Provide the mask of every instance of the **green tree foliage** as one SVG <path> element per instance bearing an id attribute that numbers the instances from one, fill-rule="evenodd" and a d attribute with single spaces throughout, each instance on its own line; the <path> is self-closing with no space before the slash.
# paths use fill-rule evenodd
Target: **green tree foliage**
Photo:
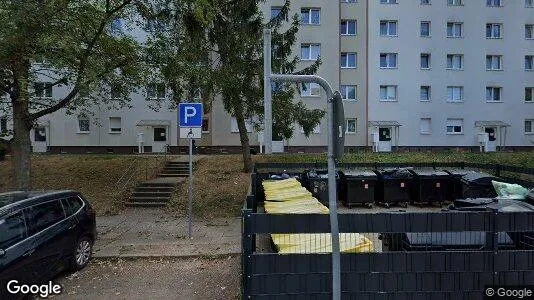
<path id="1" fill-rule="evenodd" d="M 272 29 L 273 34 L 272 45 L 272 55 L 273 59 L 272 68 L 274 72 L 300 74 L 315 74 L 321 63 L 319 59 L 310 66 L 302 70 L 295 71 L 299 58 L 292 55 L 300 20 L 298 15 L 293 16 L 289 24 L 289 13 L 290 1 L 286 0 L 279 15 L 272 19 L 265 20 L 259 9 L 260 1 L 242 0 L 221 0 L 209 34 L 210 40 L 214 47 L 217 59 L 213 66 L 214 70 L 213 81 L 221 93 L 225 110 L 237 120 L 244 159 L 244 171 L 251 171 L 250 147 L 246 127 L 246 120 L 255 120 L 258 124 L 262 122 L 264 113 L 263 106 L 263 29 L 267 27 Z M 307 109 L 302 101 L 294 101 L 295 85 L 285 83 L 276 85 L 273 95 L 273 131 L 286 139 L 292 138 L 295 122 L 303 127 L 307 136 L 324 116 L 324 111 L 316 109 Z"/>

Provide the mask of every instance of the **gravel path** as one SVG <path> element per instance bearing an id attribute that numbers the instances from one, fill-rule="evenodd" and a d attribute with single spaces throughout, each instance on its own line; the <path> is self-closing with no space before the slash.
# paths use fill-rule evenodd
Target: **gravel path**
<path id="1" fill-rule="evenodd" d="M 204 258 L 176 259 L 133 259 L 129 260 L 119 259 L 94 260 L 82 271 L 75 273 L 62 275 L 54 281 L 63 286 L 63 294 L 50 298 L 57 299 L 238 299 L 240 294 L 240 257 L 217 258 L 215 259 Z"/>

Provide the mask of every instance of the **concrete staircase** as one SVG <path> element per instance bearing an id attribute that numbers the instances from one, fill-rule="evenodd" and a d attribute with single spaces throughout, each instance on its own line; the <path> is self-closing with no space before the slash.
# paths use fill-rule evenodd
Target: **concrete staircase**
<path id="1" fill-rule="evenodd" d="M 159 177 L 188 177 L 189 175 L 189 164 L 188 162 L 184 162 L 168 161 L 163 170 L 159 175 Z"/>
<path id="2" fill-rule="evenodd" d="M 134 191 L 130 197 L 129 202 L 126 203 L 127 206 L 150 207 L 157 206 L 165 206 L 170 199 L 178 183 L 179 182 L 145 182 L 139 184 L 134 190 Z"/>

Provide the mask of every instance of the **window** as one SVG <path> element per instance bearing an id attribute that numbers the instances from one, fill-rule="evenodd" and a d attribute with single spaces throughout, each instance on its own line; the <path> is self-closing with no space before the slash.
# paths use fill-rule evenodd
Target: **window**
<path id="1" fill-rule="evenodd" d="M 397 54 L 395 53 L 381 53 L 380 56 L 380 68 L 396 68 L 397 66 Z"/>
<path id="2" fill-rule="evenodd" d="M 525 134 L 534 134 L 534 127 L 533 129 L 534 120 L 530 119 L 526 119 L 528 120 L 525 120 L 524 125 Z"/>
<path id="3" fill-rule="evenodd" d="M 164 127 L 154 127 L 153 130 L 153 138 L 154 142 L 163 142 L 167 141 L 166 128 Z"/>
<path id="4" fill-rule="evenodd" d="M 383 36 L 397 36 L 397 21 L 390 21 L 384 20 L 386 21 L 380 21 L 380 35 Z"/>
<path id="5" fill-rule="evenodd" d="M 486 0 L 486 5 L 489 7 L 498 7 L 502 6 L 502 1 L 500 0 Z"/>
<path id="6" fill-rule="evenodd" d="M 493 23 L 489 23 L 487 24 L 486 25 L 486 38 L 491 39 L 501 38 L 502 24 Z"/>
<path id="7" fill-rule="evenodd" d="M 447 101 L 450 102 L 463 102 L 463 87 L 459 86 L 450 86 L 448 87 L 447 88 Z"/>
<path id="8" fill-rule="evenodd" d="M 534 39 L 534 24 L 529 24 L 525 25 L 525 38 L 528 39 Z"/>
<path id="9" fill-rule="evenodd" d="M 450 22 L 448 23 L 447 24 L 447 37 L 450 38 L 458 38 L 462 37 L 463 25 L 463 23 L 454 23 Z"/>
<path id="10" fill-rule="evenodd" d="M 429 21 L 422 21 L 420 27 L 420 33 L 421 37 L 430 37 L 431 33 L 431 22 Z"/>
<path id="11" fill-rule="evenodd" d="M 357 119 L 353 118 L 349 118 L 351 119 L 346 119 L 346 133 L 356 133 L 357 131 Z"/>
<path id="12" fill-rule="evenodd" d="M 431 94 L 431 90 L 430 86 L 421 86 L 420 89 L 420 101 L 430 101 Z"/>
<path id="13" fill-rule="evenodd" d="M 447 57 L 447 69 L 456 70 L 461 70 L 463 67 L 463 55 L 459 54 L 448 54 Z"/>
<path id="14" fill-rule="evenodd" d="M 463 134 L 463 119 L 447 119 L 446 124 L 446 128 L 447 134 Z"/>
<path id="15" fill-rule="evenodd" d="M 463 0 L 447 0 L 447 5 L 450 6 L 459 6 L 463 5 Z"/>
<path id="16" fill-rule="evenodd" d="M 275 19 L 274 18 L 278 17 L 278 16 L 281 12 L 282 8 L 280 7 L 271 7 L 271 19 Z"/>
<path id="17" fill-rule="evenodd" d="M 528 55 L 526 56 L 525 57 L 525 70 L 527 70 L 532 71 L 534 67 L 534 55 Z"/>
<path id="18" fill-rule="evenodd" d="M 34 128 L 34 141 L 37 142 L 46 142 L 46 127 L 44 126 L 38 126 Z"/>
<path id="19" fill-rule="evenodd" d="M 42 231 L 51 226 L 52 226 L 65 218 L 65 213 L 60 201 L 59 200 L 55 200 L 44 203 L 28 208 L 28 215 L 29 235 L 33 235 Z"/>
<path id="20" fill-rule="evenodd" d="M 122 97 L 120 89 L 117 87 L 111 87 L 110 92 L 110 99 L 121 99 Z"/>
<path id="21" fill-rule="evenodd" d="M 7 128 L 7 117 L 0 117 L 0 134 L 3 134 L 7 133 L 8 129 Z"/>
<path id="22" fill-rule="evenodd" d="M 109 119 L 110 133 L 121 133 L 122 129 L 121 128 L 121 117 L 110 117 Z"/>
<path id="23" fill-rule="evenodd" d="M 421 53 L 420 66 L 423 69 L 430 69 L 430 54 L 426 53 L 423 53 L 422 55 Z"/>
<path id="24" fill-rule="evenodd" d="M 90 131 L 90 121 L 88 117 L 82 116 L 78 116 L 78 132 L 81 133 L 89 133 Z"/>
<path id="25" fill-rule="evenodd" d="M 53 94 L 52 93 L 52 86 L 48 83 L 42 82 L 38 82 L 34 84 L 34 89 L 35 97 L 42 98 L 52 98 Z"/>
<path id="26" fill-rule="evenodd" d="M 357 87 L 354 85 L 341 85 L 340 90 L 341 95 L 343 100 L 354 101 L 357 99 Z"/>
<path id="27" fill-rule="evenodd" d="M 397 99 L 397 86 L 393 85 L 381 85 L 380 88 L 380 101 L 396 101 Z"/>
<path id="28" fill-rule="evenodd" d="M 209 131 L 209 118 L 203 118 L 202 123 L 202 132 L 205 133 L 209 133 L 210 129 Z"/>
<path id="29" fill-rule="evenodd" d="M 383 4 L 397 4 L 397 0 L 380 0 L 380 3 Z"/>
<path id="30" fill-rule="evenodd" d="M 64 199 L 65 201 L 63 202 L 68 216 L 72 215 L 76 213 L 82 208 L 84 204 L 82 200 L 79 199 L 81 198 L 75 197 L 69 197 L 68 199 Z"/>
<path id="31" fill-rule="evenodd" d="M 486 58 L 486 70 L 502 70 L 502 56 L 500 55 L 487 55 Z"/>
<path id="32" fill-rule="evenodd" d="M 320 134 L 321 132 L 321 128 L 319 123 L 318 125 L 313 128 L 312 133 L 315 134 Z M 299 125 L 300 133 L 304 134 L 304 130 L 302 126 L 300 126 Z"/>
<path id="33" fill-rule="evenodd" d="M 201 100 L 202 98 L 202 89 L 200 88 L 198 88 L 194 90 L 193 95 L 194 96 L 192 96 L 194 100 Z"/>
<path id="34" fill-rule="evenodd" d="M 354 0 L 341 0 L 341 3 L 355 3 L 358 1 Z"/>
<path id="35" fill-rule="evenodd" d="M 500 87 L 486 87 L 486 101 L 489 102 L 500 102 L 501 100 L 502 88 Z"/>
<path id="36" fill-rule="evenodd" d="M 115 17 L 110 26 L 110 33 L 114 35 L 117 35 L 122 33 L 123 29 L 122 21 L 119 17 Z"/>
<path id="37" fill-rule="evenodd" d="M 320 23 L 320 9 L 316 8 L 305 8 L 301 9 L 301 23 L 307 25 L 319 25 Z"/>
<path id="38" fill-rule="evenodd" d="M 340 64 L 341 68 L 356 68 L 357 66 L 357 54 L 352 52 L 342 52 L 340 56 Z"/>
<path id="39" fill-rule="evenodd" d="M 23 213 L 20 211 L 9 215 L 1 219 L 0 220 L 0 249 L 5 250 L 25 239 L 26 235 L 26 228 Z"/>
<path id="40" fill-rule="evenodd" d="M 343 35 L 356 35 L 357 33 L 357 21 L 355 20 L 342 20 L 340 24 L 340 34 Z"/>
<path id="41" fill-rule="evenodd" d="M 534 6 L 534 0 L 525 0 L 525 7 L 529 8 L 533 8 Z"/>
<path id="42" fill-rule="evenodd" d="M 320 86 L 316 83 L 302 83 L 301 86 L 301 97 L 319 97 L 320 95 Z"/>
<path id="43" fill-rule="evenodd" d="M 232 118 L 231 121 L 231 132 L 234 133 L 239 133 L 239 129 L 238 127 L 237 120 L 234 118 Z M 245 126 L 248 133 L 251 133 L 252 131 L 252 121 L 250 120 L 245 120 Z"/>
<path id="44" fill-rule="evenodd" d="M 321 49 L 320 44 L 302 44 L 301 47 L 301 60 L 316 60 L 319 58 Z"/>
<path id="45" fill-rule="evenodd" d="M 431 4 L 431 0 L 421 0 L 420 4 L 423 5 L 430 5 Z"/>
<path id="46" fill-rule="evenodd" d="M 423 134 L 430 134 L 432 133 L 431 126 L 431 118 L 421 118 L 420 121 L 420 133 Z"/>
<path id="47" fill-rule="evenodd" d="M 526 87 L 525 90 L 525 102 L 534 102 L 534 87 Z"/>
<path id="48" fill-rule="evenodd" d="M 166 89 L 165 84 L 161 83 L 152 83 L 147 86 L 147 98 L 149 99 L 156 100 L 165 99 L 166 95 Z"/>

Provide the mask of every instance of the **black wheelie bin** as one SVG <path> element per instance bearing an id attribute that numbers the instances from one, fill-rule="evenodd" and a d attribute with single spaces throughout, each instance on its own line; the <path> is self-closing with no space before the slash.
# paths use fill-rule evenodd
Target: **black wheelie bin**
<path id="1" fill-rule="evenodd" d="M 409 186 L 413 178 L 412 172 L 405 168 L 400 169 L 397 168 L 393 169 L 382 169 L 373 171 L 377 174 L 378 180 L 375 192 L 375 202 L 389 208 L 391 204 L 399 204 L 406 207 L 410 201 Z"/>
<path id="2" fill-rule="evenodd" d="M 375 189 L 377 182 L 377 174 L 371 170 L 357 169 L 351 169 L 353 170 L 341 171 L 339 172 L 341 179 L 339 198 L 343 205 L 350 208 L 355 205 L 364 205 L 371 208 L 375 200 Z"/>
<path id="3" fill-rule="evenodd" d="M 450 175 L 444 171 L 431 169 L 415 169 L 410 171 L 414 177 L 410 185 L 410 191 L 413 202 L 420 203 L 426 203 L 430 204 L 437 203 L 441 206 L 447 199 L 447 191 L 450 180 Z"/>
<path id="4" fill-rule="evenodd" d="M 318 199 L 321 203 L 327 207 L 329 206 L 328 171 L 324 170 L 320 170 L 316 171 L 315 170 L 311 170 L 304 173 L 303 182 L 305 183 L 305 187 L 311 192 L 314 197 Z M 340 187 L 340 178 L 339 173 L 336 173 L 336 185 L 339 197 Z"/>
<path id="5" fill-rule="evenodd" d="M 471 198 L 493 198 L 497 196 L 497 194 L 491 182 L 492 180 L 498 181 L 502 181 L 502 179 L 483 172 L 471 172 L 464 175 L 461 180 L 462 184 L 462 199 Z"/>

